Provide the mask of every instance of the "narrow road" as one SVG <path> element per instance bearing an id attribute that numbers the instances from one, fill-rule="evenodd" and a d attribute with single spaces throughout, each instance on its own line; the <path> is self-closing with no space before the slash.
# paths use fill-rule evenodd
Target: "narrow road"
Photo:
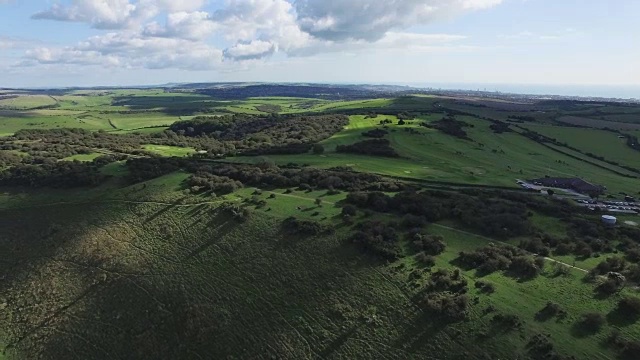
<path id="1" fill-rule="evenodd" d="M 472 233 L 454 228 L 447 226 L 439 224 L 431 224 L 434 226 L 467 235 L 472 236 L 496 243 L 500 243 L 504 245 L 513 246 L 513 245 L 505 242 Z M 588 270 L 583 269 L 563 262 L 549 257 L 544 257 L 544 259 L 554 263 L 557 263 L 588 274 Z M 528 252 L 530 254 L 535 256 L 536 254 Z"/>

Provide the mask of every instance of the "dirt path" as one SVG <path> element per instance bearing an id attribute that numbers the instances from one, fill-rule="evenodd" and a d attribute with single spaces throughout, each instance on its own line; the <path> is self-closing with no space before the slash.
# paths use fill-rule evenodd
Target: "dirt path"
<path id="1" fill-rule="evenodd" d="M 504 245 L 513 246 L 513 245 L 505 242 L 472 233 L 447 226 L 439 224 L 431 224 L 434 226 L 463 234 L 480 238 L 491 242 L 503 244 Z M 588 270 L 573 266 L 569 264 L 548 257 L 544 257 L 544 259 L 554 263 L 560 264 L 579 271 L 586 273 L 588 273 Z M 532 255 L 536 255 L 538 254 L 528 253 Z"/>

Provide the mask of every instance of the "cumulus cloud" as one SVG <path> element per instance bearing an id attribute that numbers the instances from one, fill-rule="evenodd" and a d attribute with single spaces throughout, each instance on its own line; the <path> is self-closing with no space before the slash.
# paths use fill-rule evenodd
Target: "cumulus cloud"
<path id="1" fill-rule="evenodd" d="M 55 4 L 50 8 L 44 11 L 34 14 L 32 18 L 37 19 L 88 23 L 99 29 L 116 29 L 129 27 L 155 15 L 154 9 L 148 7 L 135 5 L 126 0 L 74 0 L 72 4 L 67 6 Z"/>
<path id="2" fill-rule="evenodd" d="M 156 68 L 175 68 L 195 70 L 217 69 L 230 63 L 266 58 L 278 52 L 293 56 L 308 56 L 324 52 L 359 51 L 370 49 L 410 49 L 414 51 L 432 51 L 450 46 L 456 49 L 466 48 L 458 43 L 466 37 L 446 34 L 413 34 L 402 31 L 416 25 L 425 24 L 463 12 L 483 9 L 498 5 L 504 0 L 297 0 L 225 0 L 217 10 L 210 12 L 204 10 L 210 0 L 72 0 L 65 5 L 55 4 L 43 12 L 35 14 L 33 18 L 86 23 L 97 29 L 110 29 L 110 33 L 99 35 L 72 46 L 57 48 L 37 48 L 26 53 L 24 64 L 77 64 Z M 218 41 L 224 39 L 226 49 L 220 50 L 209 43 L 214 35 Z"/>
<path id="3" fill-rule="evenodd" d="M 267 41 L 255 40 L 257 41 L 245 42 L 241 42 L 232 47 L 225 50 L 224 55 L 225 59 L 240 60 L 253 60 L 263 58 L 272 55 L 277 49 L 276 45 Z"/>
<path id="4" fill-rule="evenodd" d="M 194 11 L 200 9 L 207 1 L 205 0 L 93 0 L 73 0 L 70 5 L 53 4 L 49 9 L 32 15 L 33 19 L 88 23 L 98 29 L 123 29 L 139 25 L 165 11 L 170 12 Z"/>
<path id="5" fill-rule="evenodd" d="M 294 3 L 298 14 L 298 22 L 302 30 L 317 38 L 334 41 L 357 40 L 376 41 L 384 37 L 387 32 L 420 24 L 427 24 L 435 20 L 447 17 L 464 11 L 482 9 L 497 5 L 503 0 L 402 0 L 388 1 L 354 0 L 347 1 L 339 0 L 299 0 Z"/>
<path id="6" fill-rule="evenodd" d="M 209 13 L 200 11 L 195 12 L 182 12 L 172 13 L 167 16 L 166 24 L 162 26 L 156 22 L 148 24 L 143 31 L 143 35 L 147 36 L 156 37 L 181 38 L 191 40 L 199 40 L 204 39 L 211 35 L 219 26 L 211 20 Z"/>
<path id="7" fill-rule="evenodd" d="M 175 68 L 193 70 L 209 70 L 217 68 L 222 63 L 222 51 L 206 44 L 180 39 L 140 37 L 132 33 L 110 33 L 105 35 L 93 37 L 72 47 L 56 48 L 50 48 L 42 47 L 27 51 L 23 65 L 27 66 L 37 64 L 75 64 L 157 69 L 170 68 Z"/>

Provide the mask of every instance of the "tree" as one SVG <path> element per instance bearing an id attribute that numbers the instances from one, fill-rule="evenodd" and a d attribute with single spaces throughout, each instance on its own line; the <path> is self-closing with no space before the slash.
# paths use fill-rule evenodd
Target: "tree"
<path id="1" fill-rule="evenodd" d="M 315 203 L 317 206 L 321 206 L 323 201 L 321 200 L 323 199 L 317 198 L 315 199 Z"/>
<path id="2" fill-rule="evenodd" d="M 319 144 L 315 144 L 313 148 L 313 153 L 319 155 L 324 153 L 325 151 L 325 149 L 323 145 Z"/>
<path id="3" fill-rule="evenodd" d="M 355 206 L 351 205 L 347 204 L 349 205 L 345 205 L 342 209 L 342 214 L 344 215 L 351 216 L 355 216 L 357 213 L 357 209 Z"/>
<path id="4" fill-rule="evenodd" d="M 595 333 L 599 332 L 606 323 L 606 319 L 602 314 L 598 313 L 588 313 L 583 315 L 581 319 L 579 320 L 578 325 L 585 331 L 589 333 Z"/>

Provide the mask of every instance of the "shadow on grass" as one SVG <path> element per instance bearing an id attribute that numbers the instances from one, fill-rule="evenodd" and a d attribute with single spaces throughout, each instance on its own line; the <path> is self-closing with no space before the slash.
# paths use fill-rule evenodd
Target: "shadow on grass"
<path id="1" fill-rule="evenodd" d="M 587 326 L 584 325 L 582 321 L 578 321 L 571 326 L 570 333 L 573 336 L 577 338 L 586 338 L 592 336 L 593 336 L 599 333 L 601 329 L 597 328 L 591 328 Z"/>
<path id="2" fill-rule="evenodd" d="M 608 323 L 615 326 L 624 327 L 630 326 L 636 324 L 640 320 L 640 316 L 629 313 L 618 307 L 612 311 L 606 316 Z"/>

